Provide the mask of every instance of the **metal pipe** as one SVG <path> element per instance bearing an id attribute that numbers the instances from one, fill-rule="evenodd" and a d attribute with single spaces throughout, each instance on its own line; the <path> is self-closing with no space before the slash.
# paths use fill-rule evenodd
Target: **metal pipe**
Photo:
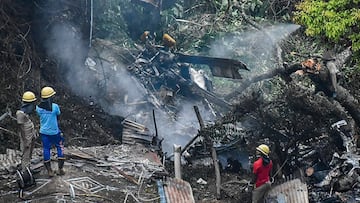
<path id="1" fill-rule="evenodd" d="M 178 145 L 174 144 L 174 164 L 175 178 L 177 178 L 181 179 L 181 145 Z"/>

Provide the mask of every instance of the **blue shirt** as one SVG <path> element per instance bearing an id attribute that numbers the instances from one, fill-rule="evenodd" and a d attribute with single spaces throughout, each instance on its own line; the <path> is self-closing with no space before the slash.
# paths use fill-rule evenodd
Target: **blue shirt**
<path id="1" fill-rule="evenodd" d="M 60 131 L 58 125 L 57 116 L 60 115 L 60 109 L 58 105 L 54 103 L 52 103 L 52 111 L 49 111 L 39 107 L 40 106 L 36 106 L 36 111 L 40 118 L 40 133 L 42 134 L 51 135 L 55 135 L 59 133 Z"/>

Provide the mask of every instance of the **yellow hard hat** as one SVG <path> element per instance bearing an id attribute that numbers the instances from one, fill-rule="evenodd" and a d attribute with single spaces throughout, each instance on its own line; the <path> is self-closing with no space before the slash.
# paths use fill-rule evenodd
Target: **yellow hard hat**
<path id="1" fill-rule="evenodd" d="M 140 36 L 141 41 L 145 42 L 149 36 L 150 35 L 150 31 L 144 31 L 144 32 L 141 36 L 141 38 Z"/>
<path id="2" fill-rule="evenodd" d="M 256 149 L 257 150 L 263 154 L 267 156 L 269 155 L 270 151 L 269 147 L 267 145 L 263 144 L 259 145 Z"/>
<path id="3" fill-rule="evenodd" d="M 163 37 L 163 41 L 164 45 L 170 48 L 176 45 L 176 41 L 168 34 L 164 34 Z"/>
<path id="4" fill-rule="evenodd" d="M 43 89 L 42 87 L 41 94 L 41 98 L 49 98 L 54 95 L 56 94 L 56 93 L 53 88 L 49 87 L 44 87 Z"/>
<path id="5" fill-rule="evenodd" d="M 34 93 L 30 91 L 27 91 L 23 94 L 22 101 L 27 102 L 31 102 L 36 101 L 36 98 Z"/>

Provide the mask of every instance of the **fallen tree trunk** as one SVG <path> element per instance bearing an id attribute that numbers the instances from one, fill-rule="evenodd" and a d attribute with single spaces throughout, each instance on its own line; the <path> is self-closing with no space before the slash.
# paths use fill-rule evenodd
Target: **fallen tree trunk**
<path id="1" fill-rule="evenodd" d="M 284 67 L 277 67 L 262 74 L 252 77 L 245 79 L 244 78 L 241 84 L 236 90 L 225 97 L 225 100 L 228 100 L 241 93 L 252 84 L 263 80 L 269 79 L 277 75 L 283 74 L 289 70 L 285 70 Z"/>
<path id="2" fill-rule="evenodd" d="M 349 113 L 354 119 L 358 125 L 359 127 L 360 121 L 360 111 L 359 106 L 360 108 L 359 101 L 352 95 L 351 95 L 349 91 L 343 87 L 342 86 L 338 86 L 337 93 L 337 98 L 336 100 L 340 102 L 342 106 L 343 106 L 347 109 Z"/>
<path id="3" fill-rule="evenodd" d="M 350 48 L 348 48 L 341 52 L 332 59 L 334 60 L 326 61 L 326 68 L 321 69 L 318 74 L 309 73 L 309 77 L 315 84 L 317 86 L 316 89 L 322 91 L 330 97 L 334 91 L 336 91 L 336 95 L 333 99 L 337 101 L 342 106 L 340 107 L 335 107 L 334 111 L 339 112 L 342 118 L 343 118 L 345 112 L 340 109 L 343 107 L 351 116 L 359 127 L 360 125 L 360 108 L 359 101 L 345 88 L 338 84 L 334 78 L 334 66 L 338 69 L 350 58 L 351 54 Z M 304 68 L 299 64 L 294 64 L 290 66 L 284 63 L 284 67 L 276 68 L 265 73 L 257 76 L 244 82 L 243 85 L 238 88 L 235 93 L 227 96 L 226 98 L 228 99 L 236 94 L 240 93 L 245 89 L 252 83 L 260 81 L 271 78 L 277 75 L 280 75 L 287 80 L 289 77 L 289 75 Z M 334 108 L 334 103 L 329 101 L 325 102 L 326 101 L 319 103 L 318 107 L 319 106 L 323 105 L 324 108 L 318 108 L 323 109 L 325 108 L 330 109 Z M 293 83 L 291 88 L 298 90 L 302 88 L 297 88 L 297 84 Z M 321 113 L 318 110 L 310 109 L 308 110 L 311 111 Z"/>
<path id="4" fill-rule="evenodd" d="M 326 62 L 326 69 L 323 69 L 319 74 L 318 79 L 314 78 L 317 75 L 314 75 L 311 77 L 313 81 L 317 83 L 318 86 L 323 86 L 327 92 L 335 93 L 334 98 L 337 101 L 345 108 L 355 121 L 358 127 L 360 124 L 360 108 L 359 101 L 345 88 L 338 84 L 336 78 L 336 72 L 338 71 L 333 69 L 338 69 L 351 57 L 351 51 L 349 47 L 342 52 L 336 55 L 335 60 L 331 60 Z"/>

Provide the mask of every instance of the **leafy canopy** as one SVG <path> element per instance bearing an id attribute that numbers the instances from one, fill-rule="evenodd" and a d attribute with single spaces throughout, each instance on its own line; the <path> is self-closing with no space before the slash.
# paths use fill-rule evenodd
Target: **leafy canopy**
<path id="1" fill-rule="evenodd" d="M 353 51 L 360 51 L 360 0 L 304 0 L 296 6 L 297 10 L 294 16 L 294 21 L 306 27 L 306 34 L 310 36 L 324 36 L 332 42 L 338 42 L 341 40 L 351 41 Z"/>

